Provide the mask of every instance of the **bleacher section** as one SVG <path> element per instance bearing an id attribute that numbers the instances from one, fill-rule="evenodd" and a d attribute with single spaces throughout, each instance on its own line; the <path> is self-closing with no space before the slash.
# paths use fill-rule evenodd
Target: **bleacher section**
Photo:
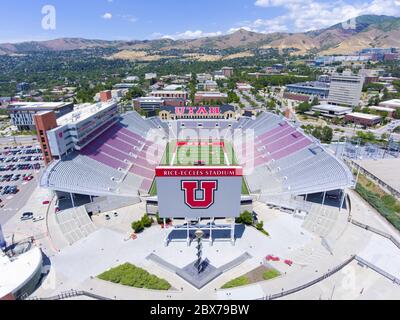
<path id="1" fill-rule="evenodd" d="M 145 193 L 149 191 L 154 177 L 154 169 L 160 161 L 166 146 L 165 131 L 165 126 L 153 118 L 145 120 L 135 112 L 130 112 L 122 117 L 121 121 L 112 126 L 79 152 L 75 152 L 66 156 L 55 164 L 51 164 L 42 180 L 42 185 L 60 191 L 99 196 L 112 195 L 137 197 L 138 191 Z"/>
<path id="2" fill-rule="evenodd" d="M 239 163 L 248 169 L 247 182 L 252 192 L 259 193 L 263 196 L 271 196 L 283 194 L 290 194 L 295 195 L 340 189 L 353 185 L 353 177 L 347 166 L 330 154 L 315 140 L 306 136 L 301 130 L 293 126 L 282 117 L 269 113 L 264 113 L 254 120 L 242 119 L 232 128 L 245 130 L 252 129 L 255 137 L 253 147 L 244 141 L 233 141 L 234 146 Z"/>

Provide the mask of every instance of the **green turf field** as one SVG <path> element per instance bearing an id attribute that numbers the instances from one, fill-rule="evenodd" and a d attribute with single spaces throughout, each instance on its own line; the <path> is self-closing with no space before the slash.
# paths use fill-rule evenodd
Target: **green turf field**
<path id="1" fill-rule="evenodd" d="M 177 141 L 172 141 L 168 143 L 162 159 L 159 165 L 176 166 L 193 166 L 196 162 L 201 161 L 208 166 L 225 166 L 232 165 L 230 166 L 238 165 L 238 162 L 234 153 L 233 147 L 231 143 L 224 141 L 224 147 L 212 145 L 204 146 L 200 145 L 196 146 L 192 146 L 188 145 L 178 146 Z M 244 177 L 243 179 L 242 186 L 242 194 L 246 195 L 250 194 Z M 157 195 L 156 183 L 153 182 L 150 192 L 151 197 Z"/>
<path id="2" fill-rule="evenodd" d="M 194 165 L 200 161 L 205 165 L 210 166 L 222 166 L 235 165 L 236 163 L 234 154 L 231 145 L 225 143 L 224 147 L 217 145 L 178 145 L 175 141 L 168 144 L 161 163 L 162 165 L 183 166 L 190 166 Z"/>

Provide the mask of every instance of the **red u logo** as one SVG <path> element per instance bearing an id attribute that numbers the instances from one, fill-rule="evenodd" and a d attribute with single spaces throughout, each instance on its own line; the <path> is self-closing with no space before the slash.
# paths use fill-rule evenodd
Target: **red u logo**
<path id="1" fill-rule="evenodd" d="M 181 188 L 184 193 L 184 201 L 186 205 L 193 209 L 207 209 L 214 204 L 215 192 L 218 186 L 218 181 L 214 180 L 212 181 L 206 180 L 208 181 L 202 181 L 192 180 L 190 181 L 181 181 Z M 195 192 L 201 192 L 201 196 L 197 197 Z"/>

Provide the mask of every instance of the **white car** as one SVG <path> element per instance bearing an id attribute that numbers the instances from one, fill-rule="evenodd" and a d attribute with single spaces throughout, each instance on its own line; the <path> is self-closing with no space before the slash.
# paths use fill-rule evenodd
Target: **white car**
<path id="1" fill-rule="evenodd" d="M 42 216 L 38 216 L 33 218 L 33 222 L 38 222 L 44 220 L 44 217 Z"/>

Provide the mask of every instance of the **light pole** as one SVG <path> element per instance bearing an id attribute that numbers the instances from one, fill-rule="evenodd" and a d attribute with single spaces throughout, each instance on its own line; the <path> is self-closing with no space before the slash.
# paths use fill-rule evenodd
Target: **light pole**
<path id="1" fill-rule="evenodd" d="M 202 245 L 201 241 L 204 234 L 204 233 L 201 229 L 197 229 L 195 232 L 195 235 L 197 239 L 197 260 L 196 265 L 198 273 L 199 275 L 202 271 Z"/>

